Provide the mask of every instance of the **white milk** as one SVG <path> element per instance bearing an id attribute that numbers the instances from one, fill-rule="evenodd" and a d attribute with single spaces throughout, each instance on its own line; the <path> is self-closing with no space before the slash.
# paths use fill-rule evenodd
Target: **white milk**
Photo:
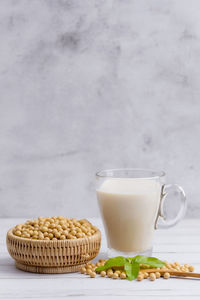
<path id="1" fill-rule="evenodd" d="M 152 248 L 154 226 L 159 206 L 161 190 L 161 185 L 156 180 L 150 179 L 115 178 L 105 180 L 103 183 L 97 190 L 97 196 L 107 235 L 108 247 L 119 251 L 126 252 L 146 251 Z"/>

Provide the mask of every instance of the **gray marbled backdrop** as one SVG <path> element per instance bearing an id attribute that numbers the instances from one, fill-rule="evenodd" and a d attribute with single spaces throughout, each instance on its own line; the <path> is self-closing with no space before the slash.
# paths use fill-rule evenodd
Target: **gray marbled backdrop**
<path id="1" fill-rule="evenodd" d="M 42 215 L 96 216 L 98 212 L 95 195 L 94 174 L 98 169 L 118 167 L 143 167 L 166 170 L 169 182 L 177 182 L 185 188 L 189 203 L 187 216 L 199 217 L 200 213 L 199 188 L 200 184 L 200 67 L 200 1 L 190 0 L 114 0 L 65 0 L 0 0 L 0 188 L 0 217 L 23 216 L 28 217 Z M 175 207 L 171 200 L 171 210 Z"/>

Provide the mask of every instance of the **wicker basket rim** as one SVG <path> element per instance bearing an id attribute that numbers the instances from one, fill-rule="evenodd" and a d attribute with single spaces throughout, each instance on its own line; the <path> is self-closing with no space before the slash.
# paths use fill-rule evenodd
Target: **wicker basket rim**
<path id="1" fill-rule="evenodd" d="M 99 229 L 97 229 L 97 230 L 92 236 L 74 239 L 59 240 L 55 241 L 49 240 L 43 240 L 35 239 L 25 238 L 19 237 L 13 234 L 13 231 L 15 227 L 13 227 L 7 231 L 7 237 L 9 237 L 16 240 L 25 242 L 30 242 L 34 244 L 43 243 L 51 243 L 51 245 L 61 243 L 70 243 L 75 244 L 85 240 L 86 241 L 91 241 L 95 238 L 96 238 L 100 235 L 101 237 L 101 233 Z"/>

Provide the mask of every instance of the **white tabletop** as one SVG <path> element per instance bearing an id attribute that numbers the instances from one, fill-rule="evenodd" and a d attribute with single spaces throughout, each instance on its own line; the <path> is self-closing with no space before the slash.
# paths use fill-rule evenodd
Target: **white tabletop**
<path id="1" fill-rule="evenodd" d="M 7 230 L 17 224 L 24 222 L 26 219 L 0 219 L 0 299 L 66 299 L 66 297 L 74 299 L 144 299 L 152 300 L 155 299 L 182 299 L 200 299 L 200 279 L 180 279 L 173 278 L 166 280 L 162 278 L 152 282 L 145 280 L 141 282 L 124 280 L 116 280 L 98 277 L 93 279 L 79 273 L 48 275 L 28 273 L 16 269 L 13 260 L 7 252 L 5 239 Z M 183 221 L 175 227 L 168 230 L 157 230 L 155 236 L 154 250 L 153 255 L 159 258 L 170 262 L 177 261 L 181 263 L 188 263 L 195 266 L 195 271 L 200 272 L 200 220 L 194 219 L 188 219 Z M 97 258 L 101 258 L 106 256 L 106 244 L 103 229 L 102 231 L 102 244 L 100 253 Z M 102 229 L 102 225 L 100 219 L 91 219 L 95 225 Z"/>

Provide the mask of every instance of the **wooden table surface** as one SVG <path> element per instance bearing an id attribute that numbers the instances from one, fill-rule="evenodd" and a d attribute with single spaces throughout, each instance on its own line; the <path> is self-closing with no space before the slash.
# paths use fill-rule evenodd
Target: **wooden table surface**
<path id="1" fill-rule="evenodd" d="M 187 279 L 173 278 L 166 280 L 162 278 L 152 282 L 145 280 L 141 282 L 135 281 L 130 282 L 127 280 L 116 280 L 98 277 L 93 279 L 79 273 L 63 274 L 47 275 L 28 273 L 16 269 L 14 262 L 7 252 L 5 239 L 7 230 L 17 224 L 23 223 L 26 219 L 17 219 L 0 219 L 0 299 L 64 299 L 68 298 L 75 299 L 145 299 L 151 300 L 156 299 L 182 299 L 200 299 L 200 279 Z M 196 219 L 185 219 L 176 227 L 166 230 L 156 230 L 153 255 L 161 259 L 171 262 L 178 261 L 181 263 L 188 263 L 194 265 L 196 272 L 200 272 L 200 220 Z M 106 244 L 105 237 L 100 219 L 89 219 L 102 230 L 102 244 L 100 253 L 97 258 L 106 258 Z"/>

